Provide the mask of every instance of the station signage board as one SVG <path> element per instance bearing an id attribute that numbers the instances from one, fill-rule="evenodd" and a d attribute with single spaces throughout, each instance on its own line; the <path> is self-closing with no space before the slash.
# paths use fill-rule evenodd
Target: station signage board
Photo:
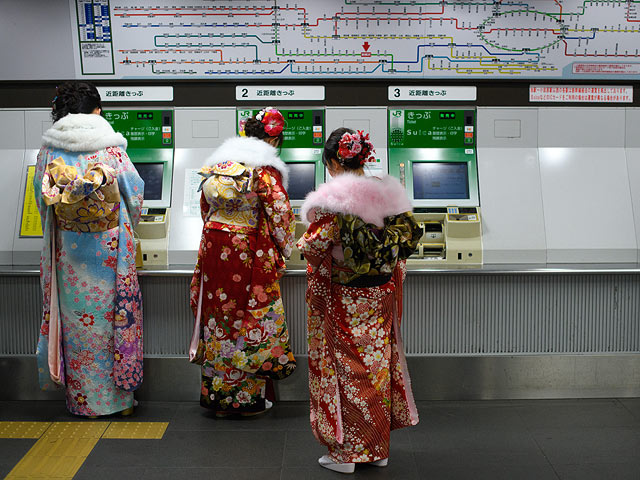
<path id="1" fill-rule="evenodd" d="M 140 148 L 148 149 L 163 148 L 172 148 L 174 143 L 173 124 L 173 112 L 170 110 L 105 110 L 103 113 L 104 118 L 111 124 L 115 131 L 120 133 L 127 139 L 128 145 L 127 149 Z"/>
<path id="2" fill-rule="evenodd" d="M 283 132 L 283 149 L 302 148 L 310 148 L 321 151 L 324 141 L 324 110 L 318 109 L 279 109 L 285 120 L 285 128 Z M 249 118 L 258 113 L 260 109 L 239 109 L 237 112 L 237 131 L 240 132 L 244 123 Z"/>
<path id="3" fill-rule="evenodd" d="M 443 110 L 421 109 L 391 109 L 389 113 L 389 146 L 397 148 L 472 148 L 475 144 L 475 126 L 473 110 Z"/>

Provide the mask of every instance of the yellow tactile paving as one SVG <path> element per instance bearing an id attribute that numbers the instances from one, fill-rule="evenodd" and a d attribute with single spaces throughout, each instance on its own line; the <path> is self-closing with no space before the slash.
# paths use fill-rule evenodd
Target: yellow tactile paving
<path id="1" fill-rule="evenodd" d="M 45 435 L 50 437 L 63 438 L 79 437 L 86 438 L 100 438 L 111 422 L 54 422 Z"/>
<path id="2" fill-rule="evenodd" d="M 112 422 L 111 424 L 102 437 L 106 439 L 162 439 L 163 436 L 168 426 L 168 422 Z"/>
<path id="3" fill-rule="evenodd" d="M 168 426 L 168 422 L 4 422 L 0 422 L 0 438 L 40 438 L 5 478 L 7 480 L 23 480 L 46 479 L 71 480 L 77 472 L 100 438 L 111 439 L 161 439 Z"/>
<path id="4" fill-rule="evenodd" d="M 0 422 L 0 438 L 5 439 L 39 439 L 42 435 L 51 424 L 51 422 L 30 422 L 8 421 Z"/>
<path id="5" fill-rule="evenodd" d="M 45 436 L 39 440 L 7 476 L 5 480 L 30 479 L 72 479 L 84 462 L 86 458 L 99 440 L 98 438 L 50 438 Z"/>
<path id="6" fill-rule="evenodd" d="M 30 479 L 72 479 L 107 428 L 110 422 L 54 422 L 42 436 L 13 469 L 6 478 L 7 480 Z"/>

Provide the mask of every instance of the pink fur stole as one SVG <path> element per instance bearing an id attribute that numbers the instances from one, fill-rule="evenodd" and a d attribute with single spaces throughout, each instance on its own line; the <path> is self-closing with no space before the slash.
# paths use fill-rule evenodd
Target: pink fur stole
<path id="1" fill-rule="evenodd" d="M 356 215 L 367 223 L 371 223 L 377 226 L 383 226 L 385 217 L 401 214 L 413 210 L 404 188 L 397 178 L 386 175 L 381 179 L 374 177 L 359 176 L 348 173 L 344 173 L 323 184 L 315 191 L 308 194 L 302 207 L 301 212 L 302 220 L 309 223 L 314 221 L 316 208 L 331 212 Z"/>

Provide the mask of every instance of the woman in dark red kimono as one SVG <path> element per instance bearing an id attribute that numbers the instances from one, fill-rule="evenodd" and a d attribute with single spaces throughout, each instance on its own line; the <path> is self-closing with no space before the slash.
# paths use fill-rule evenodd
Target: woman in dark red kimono
<path id="1" fill-rule="evenodd" d="M 191 305 L 196 321 L 190 349 L 190 361 L 202 364 L 201 405 L 215 411 L 218 416 L 236 413 L 251 415 L 266 411 L 272 404 L 265 397 L 266 379 L 281 379 L 291 374 L 295 368 L 278 281 L 284 272 L 284 258 L 289 258 L 294 240 L 295 218 L 290 206 L 286 190 L 288 174 L 285 164 L 279 159 L 276 147 L 281 144 L 284 119 L 278 110 L 266 107 L 244 125 L 244 136 L 227 140 L 209 159 L 199 173 L 204 177 L 202 184 L 201 210 L 204 224 L 197 262 L 191 285 Z"/>
<path id="2" fill-rule="evenodd" d="M 416 248 L 421 232 L 413 218 L 405 190 L 397 179 L 389 176 L 378 178 L 364 176 L 364 166 L 373 150 L 366 134 L 342 128 L 333 132 L 326 142 L 323 160 L 333 178 L 308 196 L 302 208 L 302 218 L 310 224 L 298 246 L 308 262 L 307 277 L 309 364 L 309 383 L 311 399 L 311 424 L 315 437 L 328 448 L 329 454 L 318 459 L 321 466 L 343 473 L 354 473 L 355 463 L 370 463 L 380 467 L 388 465 L 390 430 L 418 424 L 418 415 L 413 398 L 399 330 L 402 302 L 402 285 L 406 271 L 405 260 Z"/>

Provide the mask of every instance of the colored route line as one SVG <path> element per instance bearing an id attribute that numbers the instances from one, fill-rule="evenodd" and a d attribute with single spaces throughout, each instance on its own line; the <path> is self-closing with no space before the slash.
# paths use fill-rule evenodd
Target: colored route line
<path id="1" fill-rule="evenodd" d="M 375 2 L 373 10 L 339 11 L 329 16 L 317 17 L 314 24 L 307 21 L 309 14 L 306 8 L 273 6 L 267 7 L 155 7 L 114 7 L 114 15 L 119 18 L 138 17 L 167 17 L 180 18 L 186 16 L 226 16 L 230 18 L 241 16 L 273 16 L 273 23 L 266 24 L 244 22 L 186 24 L 124 24 L 125 28 L 154 27 L 269 28 L 273 29 L 274 41 L 265 41 L 258 35 L 242 34 L 154 35 L 154 45 L 164 49 L 148 50 L 118 50 L 129 54 L 144 53 L 148 54 L 171 53 L 187 54 L 220 53 L 220 59 L 178 60 L 131 60 L 127 58 L 119 64 L 151 65 L 152 73 L 159 74 L 176 72 L 156 70 L 156 65 L 182 64 L 255 65 L 285 65 L 281 70 L 257 71 L 246 70 L 235 72 L 245 74 L 282 73 L 288 69 L 291 73 L 336 74 L 369 74 L 380 70 L 384 72 L 423 73 L 426 58 L 428 70 L 447 70 L 459 73 L 512 73 L 552 71 L 558 67 L 541 65 L 540 52 L 550 51 L 563 42 L 565 56 L 638 57 L 626 51 L 622 54 L 588 54 L 568 53 L 568 40 L 595 40 L 597 32 L 608 33 L 640 33 L 635 30 L 619 29 L 569 29 L 564 25 L 558 28 L 485 28 L 493 25 L 498 18 L 508 15 L 542 15 L 557 24 L 574 15 L 583 16 L 591 6 L 600 7 L 607 5 L 626 7 L 626 21 L 633 21 L 629 17 L 632 4 L 640 4 L 640 0 L 585 0 L 577 8 L 578 12 L 564 12 L 562 2 L 554 0 L 559 12 L 546 12 L 534 9 L 526 2 L 489 1 L 485 2 L 398 2 Z M 397 60 L 392 53 L 375 51 L 359 52 L 312 51 L 303 53 L 279 50 L 279 33 L 282 28 L 302 28 L 303 37 L 308 40 L 370 39 L 399 40 L 433 38 L 416 35 L 386 34 L 338 34 L 341 22 L 398 22 L 449 22 L 457 30 L 474 31 L 487 46 L 506 53 L 492 52 L 484 45 L 468 42 L 455 44 L 452 37 L 438 37 L 452 40 L 447 44 L 425 44 L 416 46 L 416 60 Z M 277 60 L 260 60 L 258 45 L 250 42 L 196 44 L 179 42 L 158 44 L 160 38 L 195 38 L 211 38 L 254 39 L 263 44 L 273 44 Z M 514 35 L 534 32 L 552 36 L 551 40 L 540 46 L 514 48 L 503 45 L 487 36 L 496 33 L 499 38 L 501 32 Z M 442 17 L 447 6 L 460 7 L 481 7 L 493 10 L 490 16 L 477 26 L 460 26 L 460 19 L 453 16 Z M 238 48 L 254 48 L 253 60 L 225 59 L 221 49 L 206 50 L 201 47 Z M 402 6 L 435 6 L 439 11 L 399 11 L 378 12 L 374 8 L 381 5 Z M 320 27 L 320 22 L 333 22 L 333 35 L 311 35 L 311 27 Z M 281 23 L 278 18 L 280 12 L 296 12 L 303 17 L 301 23 Z M 450 48 L 450 55 L 420 54 L 420 48 Z M 348 65 L 350 70 L 316 71 L 314 65 Z M 453 51 L 457 48 L 482 49 L 489 55 L 459 54 Z M 373 4 L 345 0 L 344 4 L 350 6 L 365 5 L 370 8 Z M 567 36 L 569 32 L 576 33 L 587 32 L 592 36 Z M 396 70 L 397 65 L 407 65 L 407 71 Z M 524 60 L 513 59 L 519 55 L 531 56 Z M 461 63 L 476 63 L 475 67 L 457 65 Z M 411 65 L 419 65 L 420 71 L 411 70 Z M 178 73 L 198 74 L 193 70 Z M 312 57 L 305 60 L 290 57 Z M 364 67 L 351 70 L 353 65 Z M 434 65 L 437 60 L 441 61 L 439 66 Z M 443 66 L 443 60 L 451 64 Z M 367 65 L 376 65 L 371 70 Z M 217 73 L 209 70 L 206 74 Z M 235 73 L 228 70 L 224 74 Z M 298 64 L 305 66 L 303 71 Z"/>
<path id="2" fill-rule="evenodd" d="M 78 422 L 0 422 L 0 438 L 7 439 L 27 438 L 38 439 L 31 448 L 9 473 L 5 480 L 30 479 L 72 479 L 100 439 L 162 439 L 168 425 L 166 422 Z"/>

